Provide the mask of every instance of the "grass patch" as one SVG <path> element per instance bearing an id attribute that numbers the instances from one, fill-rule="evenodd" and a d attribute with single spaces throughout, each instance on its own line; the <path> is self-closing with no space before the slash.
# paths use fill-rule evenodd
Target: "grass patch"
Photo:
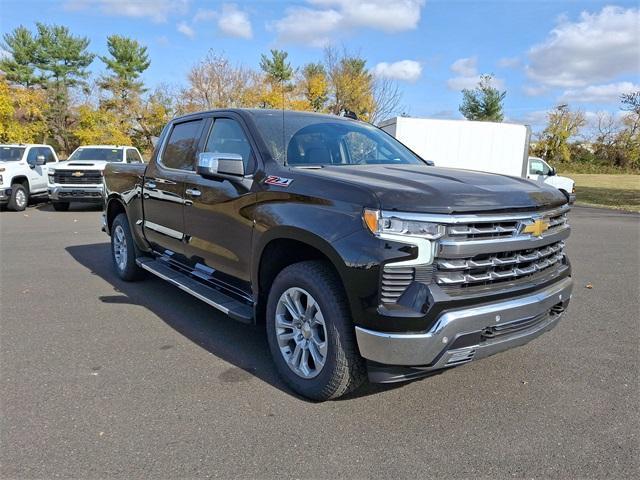
<path id="1" fill-rule="evenodd" d="M 619 209 L 629 211 L 640 212 L 640 175 L 577 174 L 570 175 L 576 182 L 577 204 L 582 205 L 596 206 Z"/>

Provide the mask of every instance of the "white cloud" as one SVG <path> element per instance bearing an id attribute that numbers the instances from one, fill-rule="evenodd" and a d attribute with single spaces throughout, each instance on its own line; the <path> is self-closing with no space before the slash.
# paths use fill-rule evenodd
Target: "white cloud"
<path id="1" fill-rule="evenodd" d="M 97 9 L 102 13 L 115 16 L 124 16 L 138 18 L 149 18 L 155 22 L 166 22 L 169 17 L 176 14 L 183 14 L 187 13 L 189 0 L 67 0 L 63 5 L 64 9 L 74 11 L 93 9 Z"/>
<path id="2" fill-rule="evenodd" d="M 221 13 L 218 18 L 217 24 L 221 33 L 227 36 L 248 39 L 252 38 L 252 28 L 248 13 L 241 10 L 234 4 L 223 4 Z"/>
<path id="3" fill-rule="evenodd" d="M 469 57 L 467 58 L 462 58 L 457 60 L 451 65 L 450 70 L 458 76 L 451 78 L 447 81 L 447 85 L 450 90 L 457 91 L 465 89 L 474 89 L 482 79 L 477 67 L 477 57 Z M 503 79 L 499 78 L 493 77 L 491 81 L 492 86 L 500 90 L 504 89 L 505 84 Z"/>
<path id="4" fill-rule="evenodd" d="M 515 68 L 519 66 L 520 64 L 520 59 L 517 57 L 503 57 L 498 60 L 498 67 L 503 68 Z"/>
<path id="5" fill-rule="evenodd" d="M 374 75 L 380 77 L 398 80 L 413 82 L 419 78 L 422 72 L 422 67 L 419 62 L 411 60 L 403 60 L 392 63 L 381 62 L 376 65 L 373 70 Z"/>
<path id="6" fill-rule="evenodd" d="M 544 94 L 548 92 L 549 88 L 545 86 L 537 85 L 526 85 L 521 88 L 526 96 L 539 96 Z"/>
<path id="7" fill-rule="evenodd" d="M 198 9 L 193 19 L 194 22 L 207 21 L 215 19 L 218 15 L 218 14 L 215 10 L 205 9 Z"/>
<path id="8" fill-rule="evenodd" d="M 195 37 L 195 33 L 194 29 L 187 24 L 185 21 L 178 23 L 176 27 L 178 31 L 179 32 L 192 39 Z"/>
<path id="9" fill-rule="evenodd" d="M 450 67 L 451 71 L 460 75 L 466 77 L 477 75 L 477 57 L 470 57 L 468 58 L 462 58 L 455 61 Z"/>
<path id="10" fill-rule="evenodd" d="M 324 46 L 332 42 L 336 37 L 359 28 L 369 28 L 389 33 L 393 33 L 414 29 L 418 26 L 425 0 L 307 0 L 311 7 L 292 7 L 285 10 L 285 16 L 272 24 L 280 42 L 289 43 L 300 43 L 318 47 Z"/>
<path id="11" fill-rule="evenodd" d="M 617 6 L 607 6 L 597 13 L 582 12 L 578 21 L 574 22 L 562 18 L 543 43 L 533 46 L 528 53 L 530 63 L 527 67 L 527 73 L 530 78 L 544 85 L 568 88 L 582 87 L 599 82 L 606 82 L 624 73 L 637 73 L 640 69 L 640 59 L 638 53 L 640 42 L 640 9 L 636 8 L 625 9 Z"/>
<path id="12" fill-rule="evenodd" d="M 566 102 L 589 103 L 605 104 L 610 103 L 619 103 L 621 94 L 640 90 L 640 85 L 629 82 L 620 82 L 598 85 L 592 85 L 587 87 L 575 89 L 565 90 L 559 100 Z"/>

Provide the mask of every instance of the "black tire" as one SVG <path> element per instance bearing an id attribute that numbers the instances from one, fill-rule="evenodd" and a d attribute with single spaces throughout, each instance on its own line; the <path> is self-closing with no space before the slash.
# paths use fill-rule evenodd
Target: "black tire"
<path id="1" fill-rule="evenodd" d="M 343 286 L 332 267 L 327 263 L 320 261 L 306 261 L 289 266 L 280 272 L 273 283 L 268 296 L 266 326 L 269 346 L 276 367 L 281 377 L 292 390 L 309 399 L 321 401 L 337 398 L 359 387 L 366 380 L 366 365 L 357 348 L 354 328 Z M 300 376 L 291 369 L 280 350 L 276 329 L 276 310 L 279 299 L 289 288 L 300 288 L 311 294 L 319 306 L 323 316 L 326 330 L 327 351 L 324 365 L 316 376 L 308 379 Z"/>
<path id="2" fill-rule="evenodd" d="M 54 210 L 59 211 L 68 211 L 70 204 L 69 202 L 53 202 L 53 206 Z"/>
<path id="3" fill-rule="evenodd" d="M 18 212 L 20 211 L 24 211 L 28 203 L 29 196 L 28 189 L 24 185 L 20 184 L 13 184 L 11 187 L 12 192 L 8 204 L 8 209 Z"/>
<path id="4" fill-rule="evenodd" d="M 111 254 L 114 268 L 119 277 L 126 281 L 133 281 L 141 279 L 144 271 L 136 264 L 136 259 L 138 252 L 131 233 L 126 215 L 122 213 L 115 218 L 111 227 Z M 120 241 L 124 242 L 126 252 L 122 251 L 118 244 Z M 120 262 L 116 257 L 116 251 L 120 252 Z M 120 234 L 122 234 L 122 239 L 120 239 Z"/>

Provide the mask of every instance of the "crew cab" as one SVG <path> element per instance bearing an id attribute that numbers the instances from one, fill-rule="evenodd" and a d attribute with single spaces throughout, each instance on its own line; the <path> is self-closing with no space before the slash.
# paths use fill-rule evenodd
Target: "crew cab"
<path id="1" fill-rule="evenodd" d="M 50 169 L 48 177 L 48 195 L 56 211 L 66 211 L 72 201 L 77 202 L 103 204 L 103 173 L 105 166 L 109 163 L 143 163 L 140 153 L 135 147 L 111 145 L 88 145 L 78 147 L 67 160 L 58 164 L 55 169 Z"/>
<path id="2" fill-rule="evenodd" d="M 30 197 L 47 196 L 47 178 L 48 170 L 53 164 L 57 164 L 58 158 L 53 148 L 49 145 L 35 144 L 2 144 L 0 148 L 0 205 L 7 205 L 9 209 L 16 211 L 23 211 L 26 207 Z"/>
<path id="3" fill-rule="evenodd" d="M 520 178 L 431 166 L 385 132 L 369 124 L 336 116 L 287 111 L 230 109 L 198 113 L 174 119 L 165 127 L 149 165 L 108 164 L 105 171 L 104 230 L 110 235 L 113 267 L 122 280 L 136 280 L 148 271 L 243 323 L 263 323 L 275 367 L 286 383 L 300 395 L 317 400 L 336 398 L 356 388 L 368 377 L 371 382 L 393 382 L 411 379 L 470 362 L 525 343 L 554 328 L 567 308 L 572 290 L 571 266 L 563 248 L 570 232 L 567 199 L 557 189 Z"/>
<path id="4" fill-rule="evenodd" d="M 528 157 L 528 173 L 527 178 L 531 180 L 548 184 L 558 189 L 566 196 L 570 203 L 574 203 L 576 199 L 575 182 L 570 178 L 557 175 L 555 168 L 551 166 L 541 158 L 537 157 Z"/>

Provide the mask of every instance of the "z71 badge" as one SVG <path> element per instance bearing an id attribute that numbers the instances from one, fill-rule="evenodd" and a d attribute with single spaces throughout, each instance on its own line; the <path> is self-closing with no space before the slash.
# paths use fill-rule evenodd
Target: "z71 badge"
<path id="1" fill-rule="evenodd" d="M 287 187 L 292 183 L 293 179 L 271 175 L 266 178 L 266 179 L 264 183 L 271 185 L 278 186 Z"/>

